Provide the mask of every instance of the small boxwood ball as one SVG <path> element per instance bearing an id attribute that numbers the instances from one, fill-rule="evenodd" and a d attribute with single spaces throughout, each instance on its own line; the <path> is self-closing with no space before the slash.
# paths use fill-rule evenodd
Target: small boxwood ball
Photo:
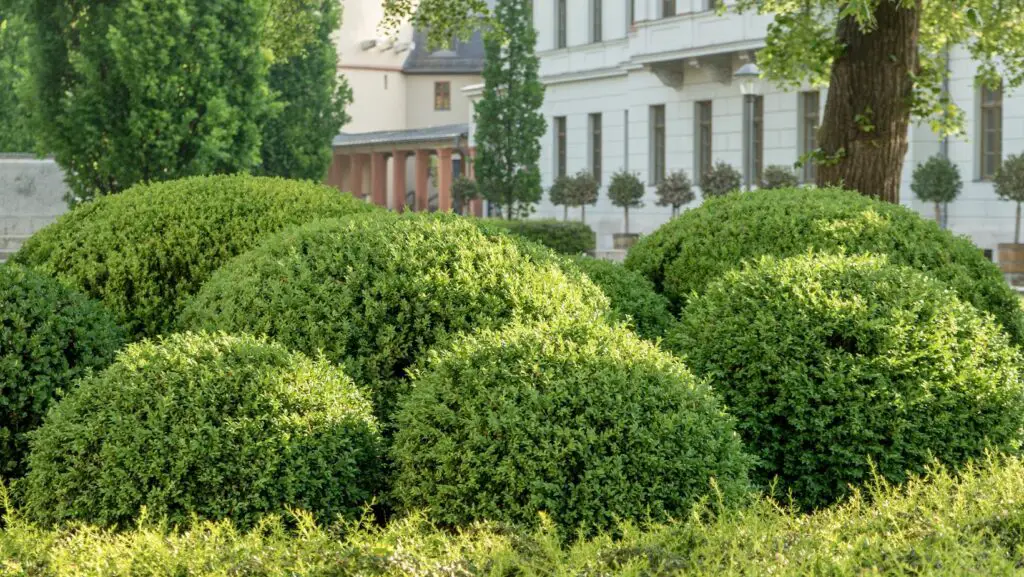
<path id="1" fill-rule="evenodd" d="M 379 417 L 387 421 L 405 384 L 406 369 L 414 365 L 428 349 L 461 332 L 500 326 L 515 320 L 546 319 L 562 315 L 595 319 L 607 312 L 607 301 L 598 288 L 584 278 L 569 279 L 549 251 L 521 246 L 519 241 L 506 235 L 487 236 L 469 220 L 455 216 L 407 215 L 368 215 L 316 223 L 289 230 L 227 264 L 210 279 L 183 314 L 185 327 L 265 334 L 294 349 L 312 354 L 321 351 L 331 361 L 342 363 L 357 383 L 372 388 Z"/>
<path id="2" fill-rule="evenodd" d="M 379 432 L 368 401 L 342 371 L 326 361 L 315 360 L 255 337 L 214 334 L 178 334 L 129 346 L 107 370 L 88 378 L 57 405 L 33 436 L 24 491 L 24 512 L 40 523 L 82 521 L 107 526 L 129 527 L 144 506 L 152 518 L 186 525 L 194 514 L 203 519 L 228 519 L 246 528 L 266 514 L 287 514 L 288 508 L 310 511 L 323 523 L 356 516 L 371 499 L 379 481 Z"/>
<path id="3" fill-rule="evenodd" d="M 392 451 L 396 472 L 393 497 L 406 511 L 424 508 L 441 524 L 455 527 L 481 520 L 533 525 L 545 511 L 568 536 L 608 529 L 623 520 L 647 521 L 683 517 L 695 501 L 711 493 L 713 478 L 728 503 L 746 495 L 749 458 L 743 451 L 731 417 L 725 414 L 711 390 L 693 377 L 681 362 L 626 329 L 598 323 L 558 320 L 528 325 L 515 324 L 498 331 L 486 330 L 467 336 L 431 357 L 401 405 Z"/>
<path id="4" fill-rule="evenodd" d="M 16 478 L 24 474 L 24 461 L 28 446 L 25 435 L 40 425 L 47 410 L 53 402 L 73 386 L 76 380 L 90 370 L 103 368 L 110 363 L 125 340 L 124 332 L 117 326 L 112 315 L 99 304 L 49 278 L 14 264 L 0 265 L 0 478 Z"/>
<path id="5" fill-rule="evenodd" d="M 647 276 L 670 301 L 675 313 L 684 308 L 692 293 L 702 293 L 706 286 L 728 270 L 739 268 L 744 262 L 764 256 L 791 257 L 812 250 L 819 252 L 887 255 L 892 263 L 910 266 L 946 283 L 963 300 L 993 315 L 1017 345 L 1024 344 L 1024 315 L 1019 298 L 1008 285 L 999 269 L 969 240 L 939 228 L 937 224 L 904 207 L 873 199 L 855 192 L 833 189 L 784 189 L 765 194 L 757 192 L 735 194 L 706 200 L 700 207 L 687 211 L 640 240 L 627 255 L 626 266 Z"/>
<path id="6" fill-rule="evenodd" d="M 339 217 L 379 209 L 325 185 L 276 178 L 222 175 L 197 177 L 134 186 L 119 194 L 102 197 L 79 206 L 30 238 L 14 257 L 15 261 L 38 269 L 104 303 L 136 337 L 153 336 L 172 330 L 184 300 L 196 292 L 211 273 L 231 258 L 255 246 L 268 234 L 319 218 Z"/>
<path id="7" fill-rule="evenodd" d="M 596 284 L 609 299 L 612 311 L 611 320 L 626 322 L 639 336 L 651 340 L 661 339 L 676 321 L 667 299 L 655 291 L 652 283 L 640 274 L 612 261 L 584 256 L 570 258 L 570 266 L 575 266 L 584 272 L 588 278 Z"/>
<path id="8" fill-rule="evenodd" d="M 767 485 L 777 475 L 782 496 L 791 491 L 799 505 L 810 508 L 827 505 L 849 493 L 848 486 L 871 480 L 870 460 L 884 478 L 898 483 L 908 472 L 919 473 L 935 459 L 954 467 L 981 456 L 987 447 L 1013 451 L 1019 446 L 1024 418 L 1024 393 L 1018 370 L 1019 354 L 989 316 L 962 301 L 943 284 L 912 269 L 887 263 L 885 258 L 809 254 L 782 260 L 766 257 L 746 269 L 725 274 L 685 309 L 677 333 L 668 339 L 698 375 L 707 378 L 738 422 L 738 429 L 748 448 L 761 458 L 754 478 Z"/>

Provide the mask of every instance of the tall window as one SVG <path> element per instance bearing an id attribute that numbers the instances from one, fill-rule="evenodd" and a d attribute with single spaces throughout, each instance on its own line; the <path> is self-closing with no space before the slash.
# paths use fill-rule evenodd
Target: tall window
<path id="1" fill-rule="evenodd" d="M 556 29 L 557 33 L 556 44 L 556 48 L 565 48 L 567 45 L 567 0 L 556 0 Z"/>
<path id="2" fill-rule="evenodd" d="M 712 167 L 712 101 L 700 101 L 695 103 L 696 137 L 696 153 L 695 157 L 696 163 L 695 170 L 697 183 L 702 182 L 704 173 Z"/>
<path id="3" fill-rule="evenodd" d="M 443 82 L 435 82 L 434 87 L 434 109 L 438 111 L 445 111 L 451 109 L 451 91 L 450 82 L 445 81 Z"/>
<path id="4" fill-rule="evenodd" d="M 590 144 L 590 169 L 592 174 L 597 181 L 601 184 L 602 178 L 602 115 L 598 113 L 589 114 Z"/>
<path id="5" fill-rule="evenodd" d="M 662 7 L 661 13 L 662 17 L 667 17 L 676 15 L 676 0 L 661 0 Z"/>
<path id="6" fill-rule="evenodd" d="M 980 178 L 989 179 L 993 177 L 1001 162 L 1002 124 L 1002 85 L 995 91 L 983 85 L 980 89 Z"/>
<path id="7" fill-rule="evenodd" d="M 628 21 L 629 24 L 633 24 L 636 22 L 635 13 L 635 4 L 636 0 L 626 0 Z"/>
<path id="8" fill-rule="evenodd" d="M 590 0 L 591 6 L 591 40 L 594 44 L 602 41 L 602 31 L 603 21 L 602 8 L 603 0 Z"/>
<path id="9" fill-rule="evenodd" d="M 652 184 L 658 184 L 664 180 L 666 171 L 665 106 L 663 105 L 650 106 L 650 121 L 651 161 L 650 172 L 651 176 L 650 180 Z"/>
<path id="10" fill-rule="evenodd" d="M 760 183 L 763 166 L 763 108 L 764 100 L 762 95 L 751 95 L 746 97 L 744 115 L 746 120 L 745 125 L 746 136 L 744 154 L 745 159 L 744 172 L 747 178 L 748 185 Z"/>
<path id="11" fill-rule="evenodd" d="M 567 169 L 566 160 L 566 149 L 567 145 L 566 136 L 566 117 L 562 116 L 554 118 L 555 134 L 555 157 L 556 161 L 555 172 L 555 176 L 566 176 Z"/>
<path id="12" fill-rule="evenodd" d="M 800 149 L 801 155 L 810 153 L 818 148 L 817 139 L 818 127 L 820 123 L 820 113 L 819 108 L 820 98 L 818 90 L 800 93 L 801 135 L 801 144 Z M 809 160 L 803 163 L 803 182 L 813 182 L 816 177 L 816 164 Z"/>
<path id="13" fill-rule="evenodd" d="M 710 11 L 712 10 L 716 10 L 719 4 L 719 0 L 705 0 L 706 10 Z"/>

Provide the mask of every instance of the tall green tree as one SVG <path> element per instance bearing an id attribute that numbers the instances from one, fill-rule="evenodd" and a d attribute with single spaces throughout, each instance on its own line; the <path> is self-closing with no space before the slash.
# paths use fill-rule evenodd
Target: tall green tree
<path id="1" fill-rule="evenodd" d="M 110 0 L 98 3 L 73 0 L 16 0 L 25 19 L 31 48 L 30 78 L 32 118 L 43 149 L 52 153 L 65 171 L 73 201 L 117 192 L 137 182 L 170 179 L 189 175 L 249 171 L 259 163 L 262 124 L 276 112 L 266 81 L 272 52 L 263 45 L 262 34 L 268 14 L 265 0 Z"/>
<path id="2" fill-rule="evenodd" d="M 507 219 L 528 216 L 542 196 L 538 163 L 540 155 L 540 140 L 546 130 L 546 123 L 540 112 L 544 96 L 544 89 L 538 78 L 539 61 L 535 54 L 536 32 L 532 24 L 532 0 L 498 0 L 494 15 L 495 25 L 488 27 L 484 35 L 486 55 L 483 72 L 484 86 L 483 95 L 475 110 L 476 133 L 475 138 L 477 153 L 475 168 L 481 192 L 486 199 L 503 207 Z"/>
<path id="3" fill-rule="evenodd" d="M 28 52 L 23 25 L 19 18 L 12 15 L 0 3 L 0 152 L 32 152 L 35 144 L 28 122 L 29 111 L 19 93 L 24 87 Z"/>
<path id="4" fill-rule="evenodd" d="M 337 75 L 337 50 L 330 36 L 340 25 L 340 6 L 337 0 L 317 0 L 317 4 L 305 6 L 306 13 L 317 18 L 317 27 L 302 46 L 294 49 L 283 39 L 270 38 L 267 42 L 277 46 L 275 54 L 281 55 L 293 52 L 290 56 L 276 59 L 269 72 L 269 86 L 282 109 L 264 123 L 262 133 L 261 163 L 256 172 L 260 174 L 302 179 L 320 180 L 324 177 L 331 162 L 331 142 L 349 118 L 345 111 L 352 98 L 352 92 L 344 78 Z M 305 30 L 305 18 L 292 13 L 292 17 L 303 23 L 299 30 Z"/>

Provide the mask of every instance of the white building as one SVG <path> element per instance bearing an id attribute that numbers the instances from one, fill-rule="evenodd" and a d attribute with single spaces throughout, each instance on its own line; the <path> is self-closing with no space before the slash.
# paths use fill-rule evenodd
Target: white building
<path id="1" fill-rule="evenodd" d="M 669 218 L 670 208 L 655 206 L 654 182 L 659 174 L 682 168 L 693 178 L 700 167 L 722 159 L 748 175 L 748 156 L 753 150 L 755 167 L 777 164 L 792 166 L 804 152 L 815 148 L 816 127 L 824 108 L 826 91 L 810 88 L 786 92 L 762 81 L 755 102 L 754 138 L 750 137 L 749 107 L 733 74 L 762 47 L 771 15 L 743 14 L 716 15 L 713 0 L 549 0 L 535 2 L 534 23 L 538 33 L 537 50 L 546 91 L 543 113 L 549 124 L 542 145 L 541 167 L 545 189 L 557 174 L 572 174 L 583 168 L 598 172 L 605 187 L 613 171 L 623 168 L 636 171 L 649 186 L 644 208 L 630 211 L 631 232 L 650 233 Z M 949 206 L 948 227 L 958 233 L 970 235 L 981 248 L 994 249 L 999 242 L 1012 242 L 1014 206 L 995 197 L 992 184 L 986 180 L 1002 155 L 1024 151 L 1024 93 L 989 94 L 984 103 L 974 83 L 976 68 L 964 50 L 952 50 L 950 95 L 967 113 L 967 134 L 944 144 L 950 158 L 959 166 L 965 185 L 960 199 Z M 916 200 L 908 187 L 912 167 L 939 152 L 943 144 L 927 125 L 912 126 L 910 148 L 903 174 L 902 202 L 932 218 L 934 209 Z M 586 209 L 586 220 L 597 232 L 599 249 L 610 249 L 613 233 L 622 232 L 622 211 L 609 202 L 603 192 L 597 206 Z M 538 207 L 538 216 L 562 218 L 562 210 L 545 201 Z M 812 166 L 798 172 L 810 180 Z M 480 87 L 469 87 L 467 93 L 478 96 Z M 570 211 L 570 218 L 579 218 L 579 211 Z"/>

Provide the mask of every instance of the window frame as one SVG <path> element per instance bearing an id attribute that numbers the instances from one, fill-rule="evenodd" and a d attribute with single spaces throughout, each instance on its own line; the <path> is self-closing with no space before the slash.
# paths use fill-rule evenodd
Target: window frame
<path id="1" fill-rule="evenodd" d="M 434 111 L 451 111 L 451 81 L 434 81 Z"/>
<path id="2" fill-rule="evenodd" d="M 603 0 L 590 0 L 590 37 L 591 43 L 599 43 L 603 41 Z"/>
<path id="3" fill-rule="evenodd" d="M 661 18 L 667 18 L 675 16 L 678 14 L 678 8 L 677 10 L 676 0 L 661 0 Z"/>
<path id="4" fill-rule="evenodd" d="M 603 123 L 602 113 L 592 113 L 588 115 L 588 122 L 590 145 L 589 149 L 590 171 L 599 184 L 602 183 L 603 153 L 603 139 L 602 135 Z"/>
<path id="5" fill-rule="evenodd" d="M 555 178 L 567 175 L 567 116 L 557 116 L 553 118 L 555 146 L 555 153 L 554 157 L 555 163 L 554 170 Z"/>
<path id="6" fill-rule="evenodd" d="M 745 95 L 744 100 L 744 142 L 743 146 L 744 152 L 744 165 L 743 170 L 748 186 L 759 186 L 763 172 L 764 150 L 764 95 Z M 753 154 L 753 174 L 750 174 L 751 156 Z M 751 101 L 753 101 L 753 118 L 751 122 Z M 749 134 L 753 123 L 753 134 Z M 753 147 L 750 146 L 753 139 Z"/>
<path id="7" fill-rule="evenodd" d="M 820 98 L 820 91 L 815 90 L 811 91 L 800 91 L 799 96 L 800 155 L 802 156 L 814 151 L 818 148 L 818 131 L 821 121 Z M 801 178 L 803 183 L 812 183 L 816 181 L 817 168 L 813 160 L 808 159 L 801 168 Z M 813 103 L 813 107 L 808 105 Z"/>
<path id="8" fill-rule="evenodd" d="M 667 139 L 666 135 L 667 131 L 666 106 L 662 104 L 649 106 L 649 115 L 650 161 L 649 170 L 650 174 L 648 180 L 651 185 L 658 185 L 664 180 L 667 173 Z"/>
<path id="9" fill-rule="evenodd" d="M 555 45 L 555 49 L 562 49 L 567 48 L 568 44 L 567 17 L 567 0 L 556 0 L 555 5 L 555 34 L 556 32 Z"/>
<path id="10" fill-rule="evenodd" d="M 695 182 L 702 187 L 703 176 L 706 171 L 711 169 L 713 165 L 713 100 L 702 100 L 694 102 L 695 134 Z"/>
<path id="11" fill-rule="evenodd" d="M 998 88 L 993 90 L 982 84 L 978 91 L 979 104 L 978 151 L 978 180 L 987 181 L 992 179 L 1002 160 L 1003 115 L 1004 93 L 1002 82 Z M 992 149 L 988 145 L 988 137 L 991 133 L 994 137 Z M 990 157 L 993 161 L 989 167 Z"/>

